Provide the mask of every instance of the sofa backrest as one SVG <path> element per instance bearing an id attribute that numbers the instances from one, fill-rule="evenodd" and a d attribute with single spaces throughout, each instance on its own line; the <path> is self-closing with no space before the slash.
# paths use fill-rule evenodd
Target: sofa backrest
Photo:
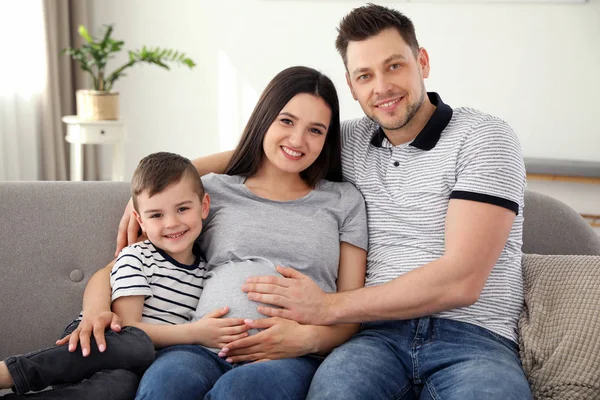
<path id="1" fill-rule="evenodd" d="M 81 299 L 87 281 L 95 271 L 109 263 L 114 257 L 116 233 L 121 215 L 129 198 L 129 184 L 123 182 L 0 182 L 0 360 L 11 354 L 17 354 L 53 344 L 64 328 L 81 310 Z M 580 216 L 567 206 L 548 197 L 528 191 L 525 201 L 524 251 L 529 253 L 548 254 L 600 254 L 600 240 Z"/>
<path id="2" fill-rule="evenodd" d="M 64 327 L 77 316 L 81 309 L 82 294 L 87 281 L 95 271 L 109 263 L 114 257 L 118 224 L 129 197 L 129 184 L 105 182 L 1 182 L 0 190 L 0 360 L 11 354 L 27 352 L 40 347 L 50 346 L 61 334 Z"/>
<path id="3" fill-rule="evenodd" d="M 567 205 L 551 197 L 537 192 L 527 191 L 525 197 L 523 240 L 523 252 L 529 254 L 560 255 L 600 255 L 600 236 L 591 227 L 577 212 Z"/>

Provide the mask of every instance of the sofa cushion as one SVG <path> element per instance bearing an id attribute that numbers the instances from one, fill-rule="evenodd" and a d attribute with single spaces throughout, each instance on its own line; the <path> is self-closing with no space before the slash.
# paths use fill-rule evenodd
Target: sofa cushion
<path id="1" fill-rule="evenodd" d="M 523 259 L 525 299 L 525 305 L 519 321 L 520 339 L 520 350 L 524 370 L 530 383 L 534 399 L 600 399 L 600 256 L 573 256 L 525 255 Z"/>

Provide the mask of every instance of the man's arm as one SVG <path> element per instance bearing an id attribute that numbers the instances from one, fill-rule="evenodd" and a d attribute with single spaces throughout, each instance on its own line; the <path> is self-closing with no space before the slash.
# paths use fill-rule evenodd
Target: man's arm
<path id="1" fill-rule="evenodd" d="M 441 258 L 403 275 L 385 284 L 334 294 L 324 294 L 311 279 L 290 268 L 278 269 L 286 278 L 268 277 L 250 278 L 243 288 L 252 300 L 283 307 L 279 309 L 264 306 L 259 307 L 260 313 L 292 319 L 302 323 L 324 325 L 354 322 L 397 319 L 411 319 L 443 311 L 472 305 L 477 301 L 490 273 L 502 251 L 510 233 L 515 216 L 513 211 L 494 205 L 466 200 L 452 199 L 447 212 L 445 234 L 445 253 Z"/>

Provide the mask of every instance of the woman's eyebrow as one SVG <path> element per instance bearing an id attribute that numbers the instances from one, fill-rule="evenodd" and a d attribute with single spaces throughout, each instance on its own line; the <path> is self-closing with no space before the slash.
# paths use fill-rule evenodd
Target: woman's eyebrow
<path id="1" fill-rule="evenodd" d="M 288 116 L 296 121 L 300 119 L 299 118 L 292 114 L 288 112 L 282 112 L 278 115 L 284 115 Z M 326 125 L 322 123 L 318 122 L 311 122 L 312 125 L 319 126 L 326 130 L 328 129 Z"/>
<path id="2" fill-rule="evenodd" d="M 293 119 L 296 120 L 300 119 L 291 113 L 287 112 L 282 112 L 278 115 L 284 115 L 288 116 Z"/>

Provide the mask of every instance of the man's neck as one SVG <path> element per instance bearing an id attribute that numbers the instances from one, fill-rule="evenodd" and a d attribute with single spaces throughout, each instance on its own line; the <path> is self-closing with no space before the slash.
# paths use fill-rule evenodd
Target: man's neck
<path id="1" fill-rule="evenodd" d="M 423 103 L 415 115 L 407 124 L 400 128 L 395 130 L 388 130 L 382 128 L 386 136 L 392 145 L 395 146 L 413 141 L 423 129 L 432 116 L 436 108 L 430 101 L 428 96 L 425 96 Z"/>

